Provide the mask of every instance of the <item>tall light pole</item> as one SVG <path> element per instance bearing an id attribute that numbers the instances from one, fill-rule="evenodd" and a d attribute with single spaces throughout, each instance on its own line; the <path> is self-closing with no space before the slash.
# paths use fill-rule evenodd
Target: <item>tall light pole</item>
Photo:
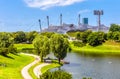
<path id="1" fill-rule="evenodd" d="M 41 20 L 39 18 L 38 22 L 39 20 L 40 32 L 42 32 L 41 24 Z"/>
<path id="2" fill-rule="evenodd" d="M 100 31 L 101 21 L 101 15 L 103 15 L 103 10 L 94 10 L 94 15 L 97 15 L 98 17 L 98 31 Z"/>

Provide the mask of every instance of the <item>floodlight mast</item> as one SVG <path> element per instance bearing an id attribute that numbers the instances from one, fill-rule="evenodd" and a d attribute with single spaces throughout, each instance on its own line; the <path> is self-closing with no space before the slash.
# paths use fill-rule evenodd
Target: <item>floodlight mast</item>
<path id="1" fill-rule="evenodd" d="M 103 10 L 94 10 L 94 15 L 97 15 L 98 17 L 98 31 L 100 31 L 101 21 L 101 15 L 103 15 Z"/>

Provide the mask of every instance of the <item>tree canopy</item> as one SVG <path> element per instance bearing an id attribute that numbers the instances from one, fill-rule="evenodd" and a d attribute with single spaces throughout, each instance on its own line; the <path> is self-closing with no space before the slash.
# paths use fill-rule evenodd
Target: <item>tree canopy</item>
<path id="1" fill-rule="evenodd" d="M 4 55 L 6 55 L 8 52 L 9 54 L 8 49 L 13 43 L 13 38 L 9 35 L 11 34 L 3 32 L 1 33 L 0 34 L 0 53 Z"/>
<path id="2" fill-rule="evenodd" d="M 115 24 L 111 24 L 109 31 L 115 32 L 116 31 L 120 31 L 120 25 Z"/>
<path id="3" fill-rule="evenodd" d="M 36 51 L 38 54 L 39 56 L 40 54 L 41 61 L 43 61 L 43 57 L 44 57 L 49 54 L 50 50 L 50 48 L 49 39 L 45 36 L 40 35 L 36 36 L 36 37 L 33 42 L 34 47 Z"/>
<path id="4" fill-rule="evenodd" d="M 52 36 L 50 40 L 51 48 L 51 49 L 55 56 L 58 58 L 60 64 L 60 59 L 64 59 L 66 57 L 68 48 L 69 48 L 69 44 L 68 40 L 61 35 L 59 34 L 56 34 L 52 35 Z"/>
<path id="5" fill-rule="evenodd" d="M 21 43 L 26 42 L 26 36 L 25 32 L 21 31 L 19 31 L 14 33 L 13 32 L 14 42 L 17 43 Z"/>
<path id="6" fill-rule="evenodd" d="M 102 44 L 104 41 L 105 43 L 104 33 L 102 32 L 94 32 L 90 34 L 87 39 L 88 44 L 92 46 L 96 46 Z"/>
<path id="7" fill-rule="evenodd" d="M 30 31 L 32 32 L 28 32 L 26 33 L 26 37 L 27 41 L 26 39 L 27 43 L 32 43 L 32 42 L 34 39 L 38 34 L 38 32 L 34 31 Z"/>
<path id="8" fill-rule="evenodd" d="M 49 71 L 45 72 L 41 77 L 40 75 L 40 79 L 72 79 L 72 75 L 67 72 L 66 72 L 62 70 L 59 70 L 51 72 Z"/>

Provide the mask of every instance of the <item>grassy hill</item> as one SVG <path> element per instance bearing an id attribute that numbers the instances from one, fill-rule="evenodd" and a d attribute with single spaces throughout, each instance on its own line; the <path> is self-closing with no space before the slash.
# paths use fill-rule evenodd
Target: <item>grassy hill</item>
<path id="1" fill-rule="evenodd" d="M 0 55 L 0 79 L 23 79 L 21 74 L 21 70 L 24 66 L 28 64 L 34 60 L 34 58 L 23 54 L 16 55 L 10 54 L 8 54 L 8 57 L 5 57 Z"/>

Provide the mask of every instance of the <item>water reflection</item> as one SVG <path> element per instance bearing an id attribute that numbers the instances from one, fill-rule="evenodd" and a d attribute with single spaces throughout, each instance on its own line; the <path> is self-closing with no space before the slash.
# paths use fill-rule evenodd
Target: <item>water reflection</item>
<path id="1" fill-rule="evenodd" d="M 70 64 L 66 64 L 61 67 L 63 69 L 69 72 L 73 75 L 73 79 L 82 79 L 84 77 L 92 77 L 94 79 L 120 79 L 120 57 L 104 56 L 97 56 L 93 55 L 95 56 L 91 55 L 93 56 L 82 54 L 82 55 L 78 53 L 68 53 L 67 58 L 66 56 L 65 60 L 70 62 Z"/>

